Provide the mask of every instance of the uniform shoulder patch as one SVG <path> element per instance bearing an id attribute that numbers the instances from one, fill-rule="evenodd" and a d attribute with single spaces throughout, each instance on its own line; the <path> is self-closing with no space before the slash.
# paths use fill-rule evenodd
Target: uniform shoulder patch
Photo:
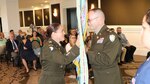
<path id="1" fill-rule="evenodd" d="M 48 44 L 50 51 L 52 51 L 54 50 L 54 45 L 53 47 L 52 41 L 47 42 L 50 44 Z"/>
<path id="2" fill-rule="evenodd" d="M 50 48 L 49 46 L 50 51 L 53 51 L 54 49 L 55 48 L 51 46 Z"/>
<path id="3" fill-rule="evenodd" d="M 115 35 L 111 34 L 110 36 L 109 34 L 109 38 L 111 42 L 114 42 L 115 38 Z"/>

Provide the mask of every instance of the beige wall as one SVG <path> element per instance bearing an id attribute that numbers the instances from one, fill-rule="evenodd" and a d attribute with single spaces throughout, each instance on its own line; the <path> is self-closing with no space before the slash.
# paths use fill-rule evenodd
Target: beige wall
<path id="1" fill-rule="evenodd" d="M 0 7 L 0 17 L 1 17 L 1 7 Z M 1 6 L 1 5 L 0 5 Z"/>
<path id="2" fill-rule="evenodd" d="M 122 27 L 122 32 L 127 36 L 125 37 L 129 40 L 130 44 L 131 44 L 137 47 L 137 50 L 135 51 L 135 55 L 141 55 L 146 56 L 148 51 L 150 51 L 144 47 L 141 41 L 141 34 L 142 26 L 140 25 L 107 25 L 111 28 L 115 28 L 115 31 L 118 26 Z"/>

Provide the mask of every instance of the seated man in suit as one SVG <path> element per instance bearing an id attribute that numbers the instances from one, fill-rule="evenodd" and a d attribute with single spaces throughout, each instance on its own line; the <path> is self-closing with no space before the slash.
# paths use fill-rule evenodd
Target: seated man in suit
<path id="1" fill-rule="evenodd" d="M 7 40 L 6 45 L 7 56 L 6 57 L 7 61 L 11 61 L 11 60 L 15 62 L 17 62 L 16 59 L 16 58 L 18 55 L 18 41 L 13 38 L 15 38 L 14 34 L 10 33 L 9 35 L 9 39 Z M 12 60 L 13 59 L 15 60 Z"/>

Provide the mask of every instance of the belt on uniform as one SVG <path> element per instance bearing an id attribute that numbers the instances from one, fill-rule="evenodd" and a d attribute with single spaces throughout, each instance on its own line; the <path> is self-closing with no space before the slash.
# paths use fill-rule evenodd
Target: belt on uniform
<path id="1" fill-rule="evenodd" d="M 47 71 L 42 71 L 42 74 L 45 75 L 58 76 L 64 76 L 64 72 L 59 72 L 61 73 L 57 72 L 53 72 Z"/>

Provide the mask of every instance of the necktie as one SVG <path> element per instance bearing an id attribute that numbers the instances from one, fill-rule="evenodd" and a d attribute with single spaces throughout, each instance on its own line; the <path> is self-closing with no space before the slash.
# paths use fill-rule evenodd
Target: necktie
<path id="1" fill-rule="evenodd" d="M 18 49 L 17 48 L 14 41 L 12 42 L 14 50 Z"/>
<path id="2" fill-rule="evenodd" d="M 92 42 L 91 45 L 94 45 L 95 44 L 97 39 L 97 35 L 95 33 L 92 38 Z"/>

